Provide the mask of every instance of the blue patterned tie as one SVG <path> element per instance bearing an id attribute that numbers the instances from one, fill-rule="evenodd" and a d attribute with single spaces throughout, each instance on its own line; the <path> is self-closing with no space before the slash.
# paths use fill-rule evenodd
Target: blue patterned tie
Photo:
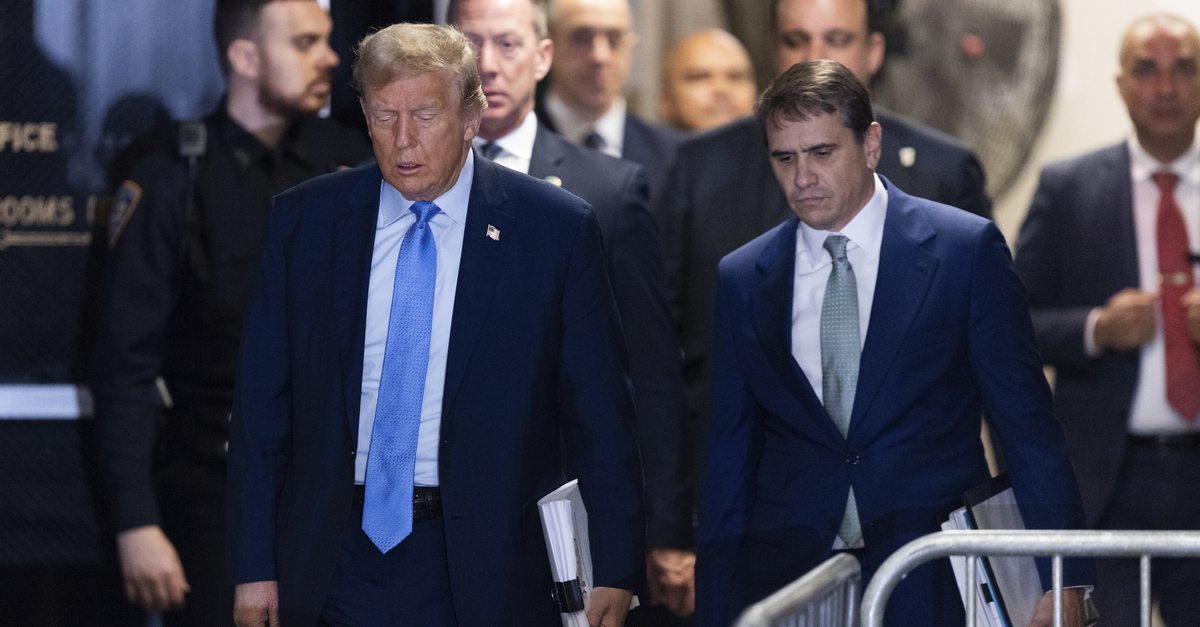
<path id="1" fill-rule="evenodd" d="M 848 435 L 859 371 L 860 349 L 860 327 L 856 279 L 846 254 L 847 238 L 842 235 L 829 235 L 822 246 L 831 254 L 833 262 L 825 293 L 820 322 L 820 331 L 822 374 L 822 398 L 824 406 L 843 437 Z M 839 534 L 847 546 L 854 546 L 862 536 L 854 494 L 851 488 Z"/>
<path id="2" fill-rule="evenodd" d="M 436 244 L 428 222 L 440 210 L 433 202 L 417 201 L 411 208 L 418 218 L 404 236 L 398 256 L 385 350 L 365 480 L 362 528 L 375 545 L 385 553 L 406 538 L 412 530 L 414 468 L 429 352 L 436 273 Z"/>

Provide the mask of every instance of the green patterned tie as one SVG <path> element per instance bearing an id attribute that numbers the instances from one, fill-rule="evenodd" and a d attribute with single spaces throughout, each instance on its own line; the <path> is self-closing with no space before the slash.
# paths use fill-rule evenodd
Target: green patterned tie
<path id="1" fill-rule="evenodd" d="M 830 235 L 822 245 L 831 255 L 833 262 L 825 293 L 820 324 L 823 404 L 843 437 L 848 435 L 859 370 L 860 350 L 860 331 L 856 279 L 846 254 L 847 238 L 842 235 Z M 852 487 L 848 496 L 845 514 L 838 533 L 847 546 L 854 546 L 861 538 L 861 528 Z"/>

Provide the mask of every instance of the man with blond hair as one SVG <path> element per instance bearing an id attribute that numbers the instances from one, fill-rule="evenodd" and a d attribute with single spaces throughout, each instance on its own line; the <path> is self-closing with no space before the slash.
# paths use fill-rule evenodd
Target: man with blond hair
<path id="1" fill-rule="evenodd" d="M 238 626 L 289 625 L 553 626 L 560 623 L 536 501 L 563 483 L 569 463 L 587 506 L 594 574 L 587 615 L 592 625 L 620 627 L 643 573 L 644 522 L 632 399 L 625 370 L 624 342 L 604 266 L 598 222 L 586 203 L 548 183 L 511 171 L 475 155 L 471 145 L 486 105 L 474 49 L 461 32 L 441 26 L 400 24 L 365 37 L 354 72 L 378 163 L 319 179 L 277 197 L 261 260 L 260 284 L 251 297 L 231 431 L 229 505 L 230 567 Z"/>

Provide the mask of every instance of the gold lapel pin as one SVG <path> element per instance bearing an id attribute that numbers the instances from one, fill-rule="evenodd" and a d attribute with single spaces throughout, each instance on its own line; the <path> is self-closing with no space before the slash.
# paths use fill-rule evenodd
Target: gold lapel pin
<path id="1" fill-rule="evenodd" d="M 544 180 L 556 186 L 561 187 L 562 185 L 562 181 L 559 177 L 552 175 L 545 177 Z"/>
<path id="2" fill-rule="evenodd" d="M 499 239 L 500 231 L 495 227 L 489 224 L 487 228 L 486 236 L 496 241 L 500 240 Z"/>

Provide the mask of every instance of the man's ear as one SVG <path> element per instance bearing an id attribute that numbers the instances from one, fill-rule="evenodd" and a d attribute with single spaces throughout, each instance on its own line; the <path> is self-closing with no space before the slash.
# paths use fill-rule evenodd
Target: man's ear
<path id="1" fill-rule="evenodd" d="M 226 53 L 232 72 L 248 79 L 257 81 L 261 72 L 261 58 L 257 44 L 248 39 L 235 39 L 229 46 Z"/>
<path id="2" fill-rule="evenodd" d="M 879 32 L 875 32 L 868 35 L 868 44 L 867 59 L 869 75 L 873 78 L 878 72 L 882 66 L 886 55 L 886 42 L 883 34 Z"/>
<path id="3" fill-rule="evenodd" d="M 535 79 L 540 82 L 548 73 L 552 64 L 553 58 L 553 40 L 548 38 L 540 41 L 535 44 L 535 55 L 536 59 L 535 68 Z"/>
<path id="4" fill-rule="evenodd" d="M 864 137 L 864 150 L 869 167 L 873 170 L 877 168 L 881 153 L 882 126 L 877 122 L 872 122 Z"/>

